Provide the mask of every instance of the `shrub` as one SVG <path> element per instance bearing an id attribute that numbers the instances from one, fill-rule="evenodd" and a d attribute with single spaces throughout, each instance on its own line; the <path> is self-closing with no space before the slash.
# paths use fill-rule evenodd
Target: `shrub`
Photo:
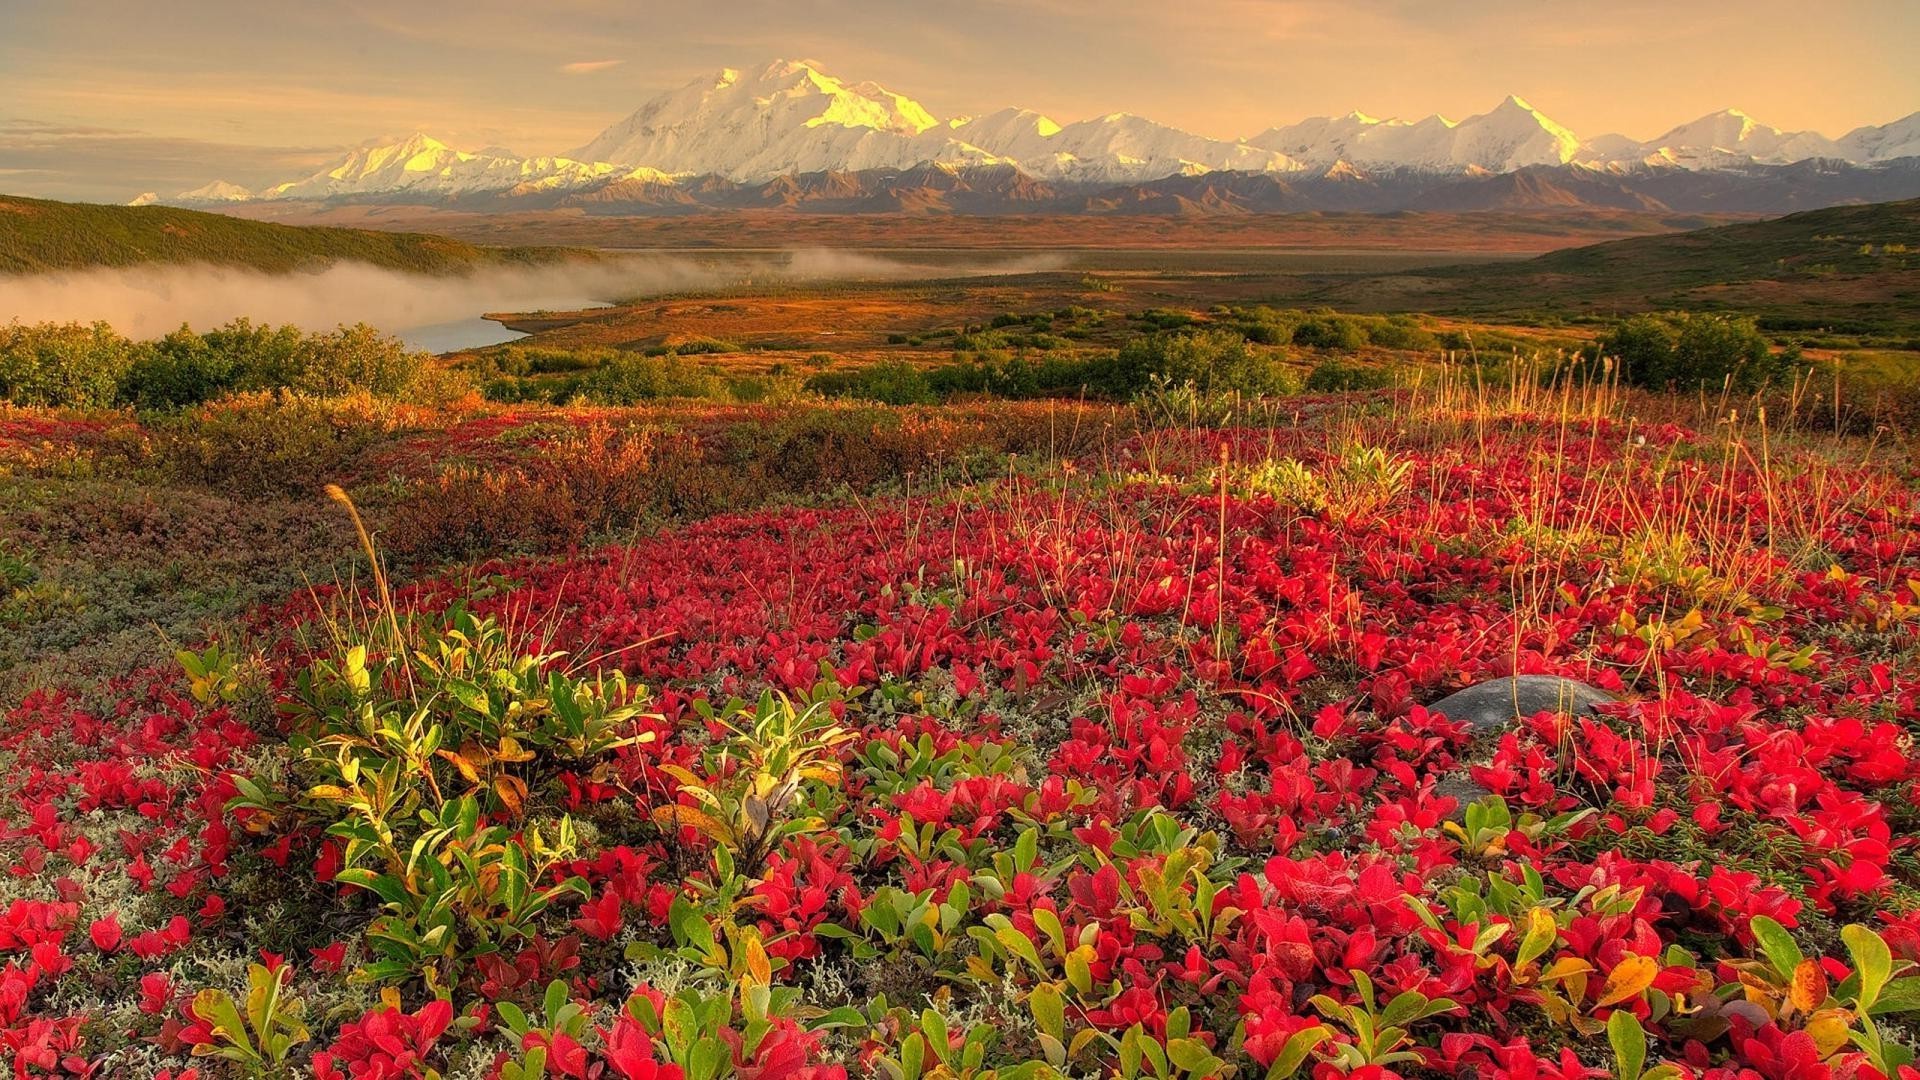
<path id="1" fill-rule="evenodd" d="M 116 333 L 105 322 L 25 325 L 16 322 L 0 328 L 0 398 L 18 405 L 84 408 L 110 406 L 118 399 L 121 382 L 142 351 L 142 347 Z"/>
<path id="2" fill-rule="evenodd" d="M 1190 383 L 1204 392 L 1259 394 L 1285 392 L 1294 388 L 1276 353 L 1251 350 L 1239 334 L 1224 330 L 1190 330 L 1159 333 L 1135 338 L 1122 348 L 1111 364 L 1093 367 L 1088 373 L 1088 385 L 1117 399 L 1131 399 L 1157 382 L 1175 385 Z"/>
<path id="3" fill-rule="evenodd" d="M 181 479 L 245 497 L 314 493 L 325 483 L 342 481 L 364 451 L 387 436 L 389 425 L 379 413 L 369 414 L 352 402 L 334 403 L 306 395 L 240 394 L 154 426 L 155 448 L 163 467 Z"/>
<path id="4" fill-rule="evenodd" d="M 183 326 L 142 352 L 130 366 L 119 394 L 121 400 L 143 409 L 171 409 L 200 404 L 230 392 L 242 371 L 231 352 L 211 347 L 208 339 Z"/>
<path id="5" fill-rule="evenodd" d="M 1356 319 L 1335 314 L 1317 314 L 1304 319 L 1294 327 L 1292 342 L 1299 346 L 1350 351 L 1358 350 L 1368 344 L 1367 333 Z"/>
<path id="6" fill-rule="evenodd" d="M 578 393 L 595 403 L 610 405 L 630 405 L 663 398 L 699 398 L 725 400 L 728 396 L 725 382 L 715 374 L 680 363 L 671 355 L 656 357 L 618 354 L 590 372 L 578 385 Z"/>
<path id="7" fill-rule="evenodd" d="M 892 405 L 931 404 L 937 399 L 925 371 L 902 361 L 885 361 L 845 372 L 824 372 L 811 376 L 805 383 L 806 389 L 830 397 L 851 397 Z"/>
<path id="8" fill-rule="evenodd" d="M 1400 315 L 1382 319 L 1374 319 L 1367 322 L 1365 330 L 1369 343 L 1376 347 L 1407 351 L 1421 351 L 1438 349 L 1440 342 L 1438 336 L 1421 326 L 1409 316 Z"/>
<path id="9" fill-rule="evenodd" d="M 1689 391 L 1727 386 L 1736 392 L 1751 392 L 1787 376 L 1795 352 L 1775 354 L 1752 319 L 1713 314 L 1673 313 L 1635 316 L 1622 322 L 1599 341 L 1601 353 L 1619 359 L 1624 382 L 1643 387 Z"/>

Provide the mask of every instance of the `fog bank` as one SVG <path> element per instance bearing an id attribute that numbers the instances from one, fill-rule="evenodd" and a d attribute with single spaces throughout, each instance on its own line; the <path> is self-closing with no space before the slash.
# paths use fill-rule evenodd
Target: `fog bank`
<path id="1" fill-rule="evenodd" d="M 389 334 L 494 313 L 571 310 L 617 300 L 675 292 L 712 290 L 750 281 L 902 280 L 1037 272 L 1064 267 L 1064 259 L 1048 254 L 936 266 L 843 250 L 816 249 L 751 256 L 652 255 L 625 257 L 602 263 L 480 269 L 469 274 L 438 276 L 388 270 L 361 263 L 340 263 L 316 272 L 277 274 L 214 266 L 140 266 L 0 277 L 0 322 L 105 322 L 134 339 L 158 337 L 186 323 L 203 330 L 240 317 L 271 324 L 289 323 L 311 331 L 364 321 Z"/>

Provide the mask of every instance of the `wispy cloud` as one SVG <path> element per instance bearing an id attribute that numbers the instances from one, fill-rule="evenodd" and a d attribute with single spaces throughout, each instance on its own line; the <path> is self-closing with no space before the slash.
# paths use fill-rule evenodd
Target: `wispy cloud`
<path id="1" fill-rule="evenodd" d="M 578 61 L 562 64 L 559 69 L 563 73 L 573 75 L 588 74 L 607 70 L 625 64 L 626 60 L 616 59 L 604 59 L 602 60 Z"/>

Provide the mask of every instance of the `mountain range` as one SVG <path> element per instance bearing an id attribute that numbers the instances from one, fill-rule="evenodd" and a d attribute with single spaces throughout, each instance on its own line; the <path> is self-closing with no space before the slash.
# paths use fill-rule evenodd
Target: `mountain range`
<path id="1" fill-rule="evenodd" d="M 1920 114 L 1835 137 L 1774 129 L 1732 109 L 1710 114 L 1643 143 L 1615 134 L 1585 140 L 1516 96 L 1469 118 L 1380 119 L 1357 112 L 1276 127 L 1242 140 L 1216 140 L 1123 112 L 1065 124 L 1023 108 L 942 121 L 914 100 L 872 82 L 846 82 L 805 61 L 776 61 L 754 71 L 727 69 L 656 97 L 582 146 L 558 156 L 521 157 L 497 148 L 467 153 L 421 133 L 362 146 L 328 169 L 253 192 L 219 181 L 164 199 L 149 193 L 135 201 L 204 206 L 248 201 L 395 202 L 483 209 L 572 207 L 605 214 L 778 207 L 841 211 L 1008 212 L 1214 212 L 1329 209 L 1371 210 L 1602 206 L 1761 212 L 1920 194 Z"/>

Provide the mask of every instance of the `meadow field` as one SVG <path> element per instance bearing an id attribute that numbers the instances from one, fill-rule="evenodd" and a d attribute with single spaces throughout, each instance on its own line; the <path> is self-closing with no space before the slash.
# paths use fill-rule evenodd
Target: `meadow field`
<path id="1" fill-rule="evenodd" d="M 1920 987 L 1920 510 L 1910 309 L 1895 301 L 1798 327 L 1798 304 L 1695 304 L 1702 281 L 1666 279 L 1673 303 L 1623 309 L 1577 276 L 1604 253 L 1456 269 L 1147 253 L 976 275 L 725 282 L 570 311 L 494 313 L 527 338 L 431 358 L 367 327 L 315 332 L 240 322 L 140 340 L 101 326 L 13 323 L 0 338 L 0 940 L 0 1052 L 17 1076 L 994 1080 L 1334 1076 L 1911 1080 Z M 1794 242 L 1843 246 L 1853 261 L 1810 275 L 1819 288 L 1895 297 L 1915 271 L 1897 237 L 1868 252 L 1831 222 Z M 509 254 L 346 233 L 325 240 L 386 259 L 600 259 L 541 250 Z M 1499 679 L 1564 679 L 1557 699 L 1470 711 L 1450 694 Z M 273 233 L 213 237 L 299 266 Z M 1734 235 L 1726 256 L 1810 276 Z"/>

